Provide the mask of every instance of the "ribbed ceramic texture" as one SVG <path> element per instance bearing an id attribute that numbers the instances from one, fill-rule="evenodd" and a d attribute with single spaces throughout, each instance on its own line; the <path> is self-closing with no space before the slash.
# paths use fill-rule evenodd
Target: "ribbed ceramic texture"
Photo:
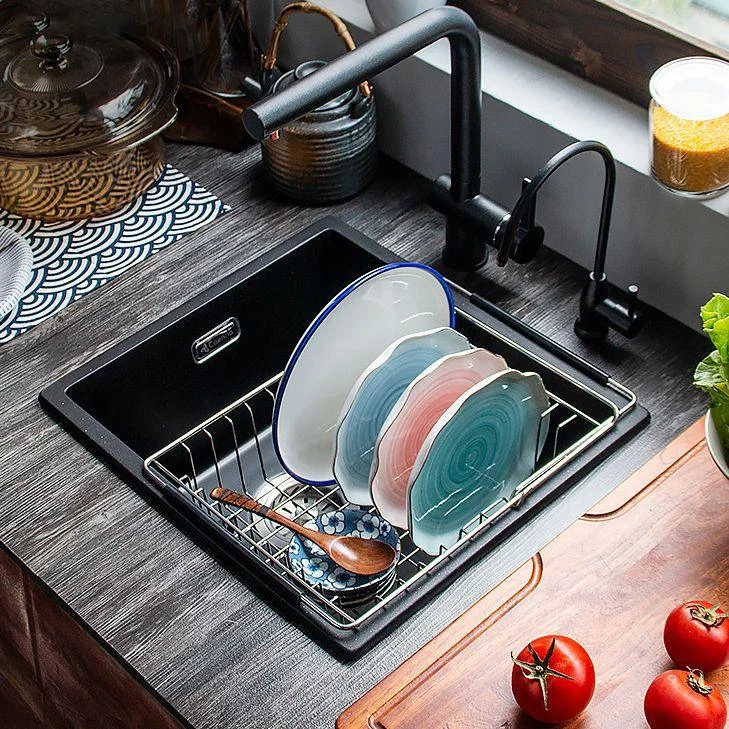
<path id="1" fill-rule="evenodd" d="M 461 530 L 501 499 L 510 497 L 518 485 L 534 472 L 537 455 L 541 415 L 550 405 L 541 379 L 536 374 L 507 370 L 470 389 L 447 410 L 435 425 L 420 450 L 411 474 L 408 495 L 409 523 L 414 543 L 429 554 L 437 554 L 441 548 L 449 548 L 457 542 Z"/>
<path id="2" fill-rule="evenodd" d="M 117 211 L 147 191 L 157 180 L 164 170 L 165 150 L 162 138 L 158 136 L 141 145 L 109 154 L 82 154 L 57 157 L 21 158 L 0 155 L 0 206 L 18 216 L 50 222 L 77 220 L 104 215 Z"/>
<path id="3" fill-rule="evenodd" d="M 32 275 L 33 257 L 32 251 L 27 240 L 18 234 L 6 228 L 0 228 L 0 321 L 4 320 L 15 311 Z"/>
<path id="4" fill-rule="evenodd" d="M 337 435 L 334 474 L 348 501 L 363 506 L 372 504 L 369 481 L 376 443 L 381 428 L 393 406 L 413 379 L 435 362 L 447 355 L 466 350 L 470 348 L 467 338 L 453 329 L 447 327 L 404 337 L 394 343 L 368 367 L 353 388 L 345 404 Z"/>
<path id="5" fill-rule="evenodd" d="M 262 157 L 266 174 L 273 187 L 286 196 L 301 202 L 312 204 L 323 204 L 353 197 L 367 186 L 374 176 L 377 156 L 374 103 L 370 103 L 364 117 L 354 118 L 348 116 L 333 122 L 329 122 L 320 130 L 311 122 L 301 121 L 288 124 L 279 139 L 266 139 L 262 145 Z"/>
<path id="6" fill-rule="evenodd" d="M 427 436 L 440 417 L 460 396 L 483 380 L 507 368 L 505 359 L 483 349 L 473 349 L 442 358 L 422 373 L 408 386 L 392 409 L 381 429 L 377 442 L 371 472 L 371 496 L 380 513 L 395 526 L 407 529 L 407 492 L 410 475 L 419 452 Z"/>

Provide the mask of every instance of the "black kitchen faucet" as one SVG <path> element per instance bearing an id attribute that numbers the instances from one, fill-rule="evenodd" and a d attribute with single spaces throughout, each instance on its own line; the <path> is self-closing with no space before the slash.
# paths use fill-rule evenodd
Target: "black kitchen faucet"
<path id="1" fill-rule="evenodd" d="M 631 338 L 640 330 L 642 318 L 636 307 L 637 287 L 631 287 L 630 300 L 612 290 L 605 277 L 604 266 L 615 182 L 615 162 L 608 148 L 597 142 L 579 142 L 559 152 L 530 180 L 525 178 L 522 195 L 511 212 L 481 194 L 481 49 L 478 28 L 468 14 L 454 7 L 442 7 L 430 10 L 374 38 L 282 90 L 258 102 L 243 112 L 245 128 L 253 138 L 260 140 L 277 132 L 286 124 L 396 64 L 441 38 L 449 38 L 451 58 L 451 174 L 441 176 L 435 181 L 430 198 L 431 204 L 446 216 L 446 236 L 442 256 L 445 264 L 458 270 L 474 270 L 484 264 L 488 257 L 487 244 L 498 249 L 497 264 L 504 267 L 509 258 L 519 263 L 526 263 L 535 257 L 544 239 L 544 230 L 535 223 L 536 192 L 552 173 L 568 159 L 584 151 L 598 152 L 605 162 L 606 180 L 595 266 L 584 289 L 574 330 L 581 338 L 591 340 L 604 338 L 610 327 Z"/>

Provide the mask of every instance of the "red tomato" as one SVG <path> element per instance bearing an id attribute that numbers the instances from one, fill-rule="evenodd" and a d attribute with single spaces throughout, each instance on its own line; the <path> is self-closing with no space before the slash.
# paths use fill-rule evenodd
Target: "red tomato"
<path id="1" fill-rule="evenodd" d="M 706 683 L 700 670 L 669 670 L 659 675 L 649 687 L 644 700 L 644 710 L 646 719 L 651 729 L 674 729 L 678 726 L 682 729 L 723 729 L 726 723 L 727 713 L 725 702 L 719 691 Z"/>
<path id="2" fill-rule="evenodd" d="M 511 683 L 515 700 L 524 713 L 539 721 L 557 723 L 572 719 L 583 711 L 591 700 L 595 686 L 595 673 L 593 664 L 588 654 L 580 644 L 568 637 L 549 635 L 530 642 L 513 660 Z"/>
<path id="3" fill-rule="evenodd" d="M 667 618 L 664 630 L 664 644 L 669 655 L 677 667 L 694 667 L 706 672 L 721 668 L 729 659 L 729 616 L 718 607 L 702 600 L 693 600 L 674 609 Z"/>

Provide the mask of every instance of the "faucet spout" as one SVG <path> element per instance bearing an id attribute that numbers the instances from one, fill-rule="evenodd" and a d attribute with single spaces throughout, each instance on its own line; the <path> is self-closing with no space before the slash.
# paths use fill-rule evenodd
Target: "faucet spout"
<path id="1" fill-rule="evenodd" d="M 481 182 L 481 45 L 477 27 L 469 15 L 460 9 L 446 6 L 429 10 L 359 46 L 281 91 L 258 102 L 243 112 L 243 122 L 248 133 L 255 139 L 262 140 L 288 123 L 396 64 L 441 38 L 449 38 L 452 70 L 451 83 L 451 181 L 450 194 L 456 206 L 479 195 Z M 469 270 L 479 267 L 486 259 L 486 243 L 464 220 L 449 215 L 446 227 L 446 243 L 443 253 L 444 262 L 455 268 Z"/>

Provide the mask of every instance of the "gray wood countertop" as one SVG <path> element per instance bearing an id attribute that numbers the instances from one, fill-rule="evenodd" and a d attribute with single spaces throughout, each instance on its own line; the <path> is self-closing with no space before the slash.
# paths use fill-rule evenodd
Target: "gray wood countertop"
<path id="1" fill-rule="evenodd" d="M 259 175 L 257 149 L 236 155 L 195 147 L 170 146 L 170 162 L 220 196 L 234 209 L 213 224 L 184 238 L 40 326 L 0 348 L 0 540 L 197 729 L 282 729 L 331 727 L 340 712 L 610 490 L 639 465 L 703 413 L 705 402 L 691 387 L 691 371 L 710 346 L 700 335 L 652 310 L 644 332 L 632 343 L 615 336 L 592 351 L 577 340 L 571 329 L 584 271 L 545 249 L 533 264 L 497 269 L 493 263 L 474 275 L 451 275 L 595 362 L 634 390 L 654 417 L 649 428 L 523 530 L 470 570 L 359 661 L 345 665 L 314 643 L 160 514 L 39 409 L 37 396 L 41 388 L 118 342 L 318 218 L 332 213 L 404 257 L 425 262 L 437 261 L 443 237 L 443 220 L 423 203 L 427 181 L 384 159 L 376 182 L 358 198 L 338 206 L 312 209 L 293 205 L 271 195 Z M 597 223 L 599 200 L 591 214 Z"/>

